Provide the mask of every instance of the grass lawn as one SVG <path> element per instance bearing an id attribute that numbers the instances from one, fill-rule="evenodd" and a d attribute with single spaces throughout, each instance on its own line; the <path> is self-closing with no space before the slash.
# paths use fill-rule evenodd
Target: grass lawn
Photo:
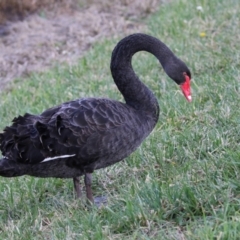
<path id="1" fill-rule="evenodd" d="M 165 75 L 154 57 L 145 53 L 138 53 L 133 60 L 134 68 L 143 81 L 152 89 L 158 98 L 161 110 L 159 122 L 152 133 L 135 153 L 125 161 L 103 170 L 96 171 L 93 175 L 93 187 L 94 195 L 108 195 L 108 206 L 101 208 L 87 208 L 85 204 L 74 199 L 72 179 L 41 179 L 26 176 L 12 179 L 0 178 L 0 239 L 7 239 L 135 239 L 204 239 L 240 239 L 240 7 L 239 0 L 214 0 L 210 1 L 202 0 L 178 0 L 164 3 L 158 12 L 147 19 L 148 33 L 161 39 L 180 57 L 187 63 L 192 72 L 193 103 L 188 103 L 183 97 L 177 85 Z M 26 112 L 39 113 L 49 107 L 71 99 L 89 96 L 107 96 L 114 99 L 123 100 L 111 78 L 109 64 L 111 51 L 119 39 L 110 39 L 95 45 L 75 67 L 59 66 L 46 73 L 33 75 L 25 81 L 17 80 L 10 91 L 1 93 L 0 100 L 0 130 L 15 116 Z"/>

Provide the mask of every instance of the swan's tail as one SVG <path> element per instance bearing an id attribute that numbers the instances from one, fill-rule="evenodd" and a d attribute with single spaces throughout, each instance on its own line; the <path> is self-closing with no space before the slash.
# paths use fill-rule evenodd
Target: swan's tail
<path id="1" fill-rule="evenodd" d="M 7 177 L 12 177 L 21 176 L 25 174 L 24 168 L 20 167 L 22 166 L 17 163 L 17 162 L 9 160 L 6 158 L 4 158 L 0 159 L 0 176 Z"/>

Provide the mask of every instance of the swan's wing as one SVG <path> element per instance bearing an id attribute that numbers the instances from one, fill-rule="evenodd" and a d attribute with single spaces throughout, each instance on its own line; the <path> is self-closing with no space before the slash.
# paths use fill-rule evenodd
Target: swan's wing
<path id="1" fill-rule="evenodd" d="M 72 156 L 79 160 L 79 164 L 92 162 L 107 153 L 108 148 L 106 145 L 108 141 L 114 140 L 110 133 L 112 129 L 115 129 L 123 125 L 126 121 L 126 116 L 128 111 L 124 104 L 106 99 L 97 99 L 82 99 L 69 102 L 47 110 L 38 116 L 27 114 L 14 119 L 12 126 L 6 127 L 0 137 L 0 148 L 4 156 L 15 161 L 25 163 L 37 163 L 59 156 Z"/>
<path id="2" fill-rule="evenodd" d="M 23 116 L 19 116 L 13 119 L 13 123 L 11 126 L 7 126 L 0 135 L 0 149 L 2 152 L 2 154 L 5 158 L 5 160 L 8 159 L 12 161 L 24 163 L 34 163 L 41 162 L 45 158 L 41 148 L 39 148 L 35 145 L 34 141 L 38 133 L 37 132 L 35 126 L 37 122 L 42 120 L 47 125 L 48 120 L 61 109 L 61 106 L 57 106 L 46 111 L 48 113 L 43 117 L 36 115 L 32 115 L 27 113 Z"/>

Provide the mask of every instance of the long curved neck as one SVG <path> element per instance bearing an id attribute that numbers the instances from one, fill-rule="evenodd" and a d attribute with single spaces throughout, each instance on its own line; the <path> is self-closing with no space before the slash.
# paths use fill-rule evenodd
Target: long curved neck
<path id="1" fill-rule="evenodd" d="M 158 58 L 163 67 L 167 64 L 168 59 L 174 56 L 172 52 L 167 48 L 167 46 L 155 38 L 144 34 L 134 34 L 125 38 L 119 42 L 113 51 L 112 55 L 111 64 L 111 70 L 113 78 L 119 90 L 122 94 L 126 102 L 126 104 L 131 106 L 136 109 L 141 109 L 146 111 L 151 112 L 158 118 L 159 112 L 159 108 L 157 100 L 150 89 L 144 84 L 140 81 L 138 77 L 135 73 L 132 67 L 131 61 L 134 54 L 139 51 L 146 51 L 151 53 Z"/>

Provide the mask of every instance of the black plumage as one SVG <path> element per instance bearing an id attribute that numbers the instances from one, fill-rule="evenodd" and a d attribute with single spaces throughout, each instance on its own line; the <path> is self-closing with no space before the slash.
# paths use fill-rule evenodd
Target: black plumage
<path id="1" fill-rule="evenodd" d="M 0 147 L 3 157 L 0 162 L 0 175 L 6 177 L 26 175 L 41 177 L 73 178 L 78 198 L 81 194 L 78 176 L 84 175 L 88 200 L 93 201 L 91 189 L 91 174 L 94 170 L 106 167 L 124 159 L 132 153 L 150 133 L 156 124 L 159 116 L 159 107 L 157 99 L 149 89 L 138 79 L 131 66 L 131 59 L 134 53 L 144 50 L 154 54 L 159 60 L 167 74 L 178 84 L 184 84 L 191 76 L 190 72 L 186 65 L 172 53 L 168 47 L 156 38 L 143 34 L 133 34 L 120 41 L 113 51 L 111 63 L 111 70 L 113 78 L 126 103 L 104 98 L 85 98 L 67 102 L 49 109 L 38 115 L 25 114 L 14 119 L 12 125 L 4 129 L 0 136 Z"/>

